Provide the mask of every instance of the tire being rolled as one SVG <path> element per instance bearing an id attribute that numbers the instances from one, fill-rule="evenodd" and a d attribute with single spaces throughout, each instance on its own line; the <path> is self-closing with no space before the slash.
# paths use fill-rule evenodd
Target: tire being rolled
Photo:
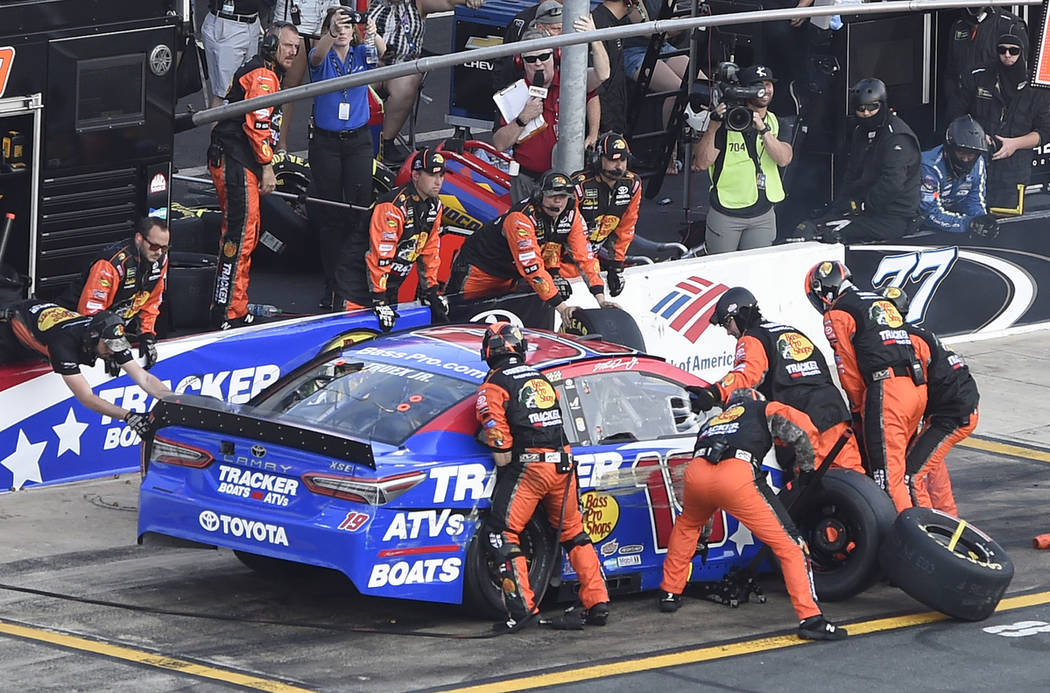
<path id="1" fill-rule="evenodd" d="M 488 540 L 482 536 L 483 525 L 479 522 L 478 529 L 468 548 L 463 584 L 463 604 L 479 616 L 495 620 L 505 619 L 507 615 L 501 587 L 495 579 L 489 565 L 490 558 L 482 543 Z M 542 589 L 542 580 L 549 575 L 554 547 L 554 532 L 542 514 L 532 518 L 520 535 L 520 545 L 529 565 L 529 580 L 533 591 L 538 597 Z"/>
<path id="2" fill-rule="evenodd" d="M 584 335 L 600 335 L 602 340 L 631 348 L 640 351 L 646 351 L 644 338 L 635 320 L 630 314 L 619 308 L 610 308 L 588 309 L 576 308 L 573 312 L 572 317 L 565 327 L 565 331 L 571 334 Z"/>
<path id="3" fill-rule="evenodd" d="M 978 528 L 943 512 L 928 508 L 910 508 L 899 515 L 882 546 L 881 562 L 889 578 L 906 593 L 927 606 L 954 618 L 969 621 L 983 620 L 993 613 L 1012 580 L 1015 568 L 1008 555 L 994 540 Z"/>

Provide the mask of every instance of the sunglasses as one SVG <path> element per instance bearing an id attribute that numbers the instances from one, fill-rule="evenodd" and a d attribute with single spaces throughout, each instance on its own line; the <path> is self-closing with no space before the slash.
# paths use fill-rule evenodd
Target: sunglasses
<path id="1" fill-rule="evenodd" d="M 872 104 L 861 104 L 857 106 L 855 110 L 862 113 L 869 112 L 876 112 L 880 109 L 880 105 L 876 103 Z"/>
<path id="2" fill-rule="evenodd" d="M 167 251 L 169 248 L 169 244 L 161 244 L 155 243 L 149 240 L 144 238 L 143 241 L 151 251 Z"/>
<path id="3" fill-rule="evenodd" d="M 1004 55 L 1008 54 L 1012 56 L 1016 56 L 1020 54 L 1021 50 L 1020 47 L 1014 46 L 1001 46 L 1003 45 L 997 47 L 999 55 Z"/>
<path id="4" fill-rule="evenodd" d="M 554 52 L 547 52 L 542 54 L 529 56 L 527 55 L 522 55 L 521 57 L 523 61 L 530 64 L 534 64 L 539 62 L 543 62 L 551 58 Z"/>

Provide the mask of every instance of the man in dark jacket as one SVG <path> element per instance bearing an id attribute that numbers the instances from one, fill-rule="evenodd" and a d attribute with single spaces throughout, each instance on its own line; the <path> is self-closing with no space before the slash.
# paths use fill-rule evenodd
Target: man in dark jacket
<path id="1" fill-rule="evenodd" d="M 1008 33 L 999 37 L 997 43 L 998 57 L 988 65 L 971 72 L 964 86 L 965 110 L 982 126 L 989 138 L 989 148 L 992 154 L 988 170 L 987 206 L 992 213 L 1017 215 L 1023 212 L 1024 189 L 1030 181 L 1034 149 L 1050 140 L 1050 94 L 1040 89 L 1034 89 L 1028 85 L 1029 70 L 1026 61 L 1028 46 L 1027 36 Z"/>
<path id="2" fill-rule="evenodd" d="M 960 16 L 952 23 L 949 44 L 948 63 L 942 83 L 946 117 L 940 121 L 945 123 L 966 113 L 966 99 L 962 88 L 972 71 L 994 63 L 997 59 L 997 43 L 1000 36 L 1011 33 L 1028 41 L 1028 32 L 1024 20 L 1003 7 L 971 7 L 960 10 Z"/>
<path id="3" fill-rule="evenodd" d="M 886 86 L 880 79 L 866 78 L 857 83 L 851 91 L 851 101 L 857 120 L 851 139 L 845 178 L 828 212 L 816 220 L 802 222 L 796 229 L 796 238 L 800 240 L 820 239 L 826 242 L 855 243 L 896 239 L 908 233 L 919 213 L 921 153 L 917 137 L 908 125 L 888 108 Z"/>

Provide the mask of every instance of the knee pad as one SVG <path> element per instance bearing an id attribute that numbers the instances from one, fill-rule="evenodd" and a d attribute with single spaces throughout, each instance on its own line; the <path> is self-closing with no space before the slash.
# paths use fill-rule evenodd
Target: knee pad
<path id="1" fill-rule="evenodd" d="M 562 546 L 566 552 L 571 552 L 575 547 L 588 545 L 592 544 L 590 537 L 586 532 L 581 532 L 569 540 L 561 542 Z"/>

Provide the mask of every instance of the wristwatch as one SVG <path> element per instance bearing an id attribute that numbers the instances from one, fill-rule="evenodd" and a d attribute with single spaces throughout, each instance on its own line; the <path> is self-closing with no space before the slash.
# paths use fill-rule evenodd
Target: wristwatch
<path id="1" fill-rule="evenodd" d="M 765 135 L 771 131 L 771 128 L 767 125 L 761 130 L 757 130 L 757 134 L 761 136 Z"/>
<path id="2" fill-rule="evenodd" d="M 526 127 L 527 123 L 521 120 L 520 115 L 515 117 L 514 121 L 518 126 L 523 128 Z"/>

